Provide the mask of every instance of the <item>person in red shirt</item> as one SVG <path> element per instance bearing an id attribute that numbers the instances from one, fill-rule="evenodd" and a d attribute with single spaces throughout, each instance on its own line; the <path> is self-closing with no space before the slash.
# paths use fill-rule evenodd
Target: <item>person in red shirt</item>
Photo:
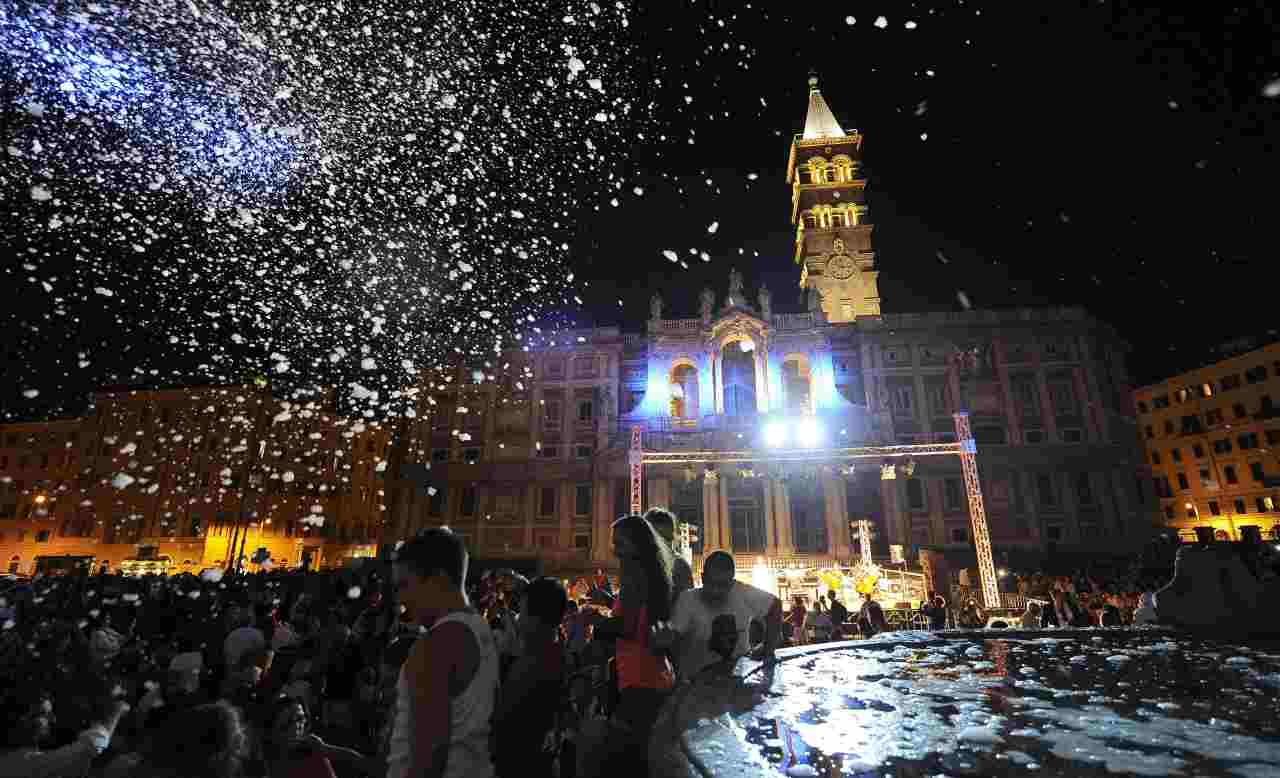
<path id="1" fill-rule="evenodd" d="M 524 778 L 552 778 L 557 743 L 548 743 L 549 736 L 554 736 L 564 685 L 564 645 L 558 640 L 559 630 L 569 601 L 562 585 L 555 578 L 545 577 L 533 581 L 522 594 L 520 628 L 523 652 L 513 665 L 503 688 L 495 718 L 497 737 L 496 767 L 499 778 L 510 776 Z"/>
<path id="2" fill-rule="evenodd" d="M 612 770 L 613 766 L 645 773 L 649 737 L 658 714 L 674 684 L 674 670 L 666 653 L 650 641 L 656 630 L 671 618 L 672 562 L 670 549 L 643 516 L 630 515 L 617 520 L 612 527 L 614 552 L 621 562 L 620 591 L 610 618 L 594 625 L 594 639 L 615 641 L 614 657 L 618 696 L 611 729 L 604 743 L 595 742 L 582 749 L 579 774 L 592 775 Z"/>

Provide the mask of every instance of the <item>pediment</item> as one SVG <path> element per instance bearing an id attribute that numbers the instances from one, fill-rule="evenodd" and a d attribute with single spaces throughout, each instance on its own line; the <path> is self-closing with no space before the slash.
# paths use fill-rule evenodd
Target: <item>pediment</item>
<path id="1" fill-rule="evenodd" d="M 751 312 L 736 308 L 731 310 L 712 322 L 711 329 L 711 338 L 714 343 L 721 346 L 730 339 L 741 337 L 749 337 L 759 345 L 767 341 L 770 329 L 768 323 Z"/>

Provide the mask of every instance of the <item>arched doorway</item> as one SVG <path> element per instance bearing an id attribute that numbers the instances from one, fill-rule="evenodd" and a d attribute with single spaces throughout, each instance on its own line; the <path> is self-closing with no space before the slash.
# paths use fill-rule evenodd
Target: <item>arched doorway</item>
<path id="1" fill-rule="evenodd" d="M 8 573 L 14 575 L 18 575 L 20 568 L 21 560 L 20 556 L 16 555 L 9 560 Z"/>
<path id="2" fill-rule="evenodd" d="M 757 413 L 755 355 L 750 341 L 734 341 L 725 345 L 722 350 L 721 369 L 721 381 L 723 393 L 723 413 L 728 416 L 739 416 L 752 415 Z M 742 350 L 745 343 L 748 350 Z"/>
<path id="3" fill-rule="evenodd" d="M 812 411 L 811 373 L 808 358 L 803 355 L 790 355 L 785 358 L 782 367 L 783 401 L 785 410 L 800 413 L 806 413 Z"/>
<path id="4" fill-rule="evenodd" d="M 697 369 L 693 366 L 688 364 L 679 364 L 672 369 L 670 378 L 671 390 L 671 404 L 670 413 L 672 417 L 682 419 L 696 419 L 699 415 L 699 386 Z"/>

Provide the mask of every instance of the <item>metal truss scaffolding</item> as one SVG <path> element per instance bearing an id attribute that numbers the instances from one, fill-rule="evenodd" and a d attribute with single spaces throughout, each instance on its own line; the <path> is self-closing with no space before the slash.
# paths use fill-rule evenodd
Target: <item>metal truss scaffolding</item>
<path id="1" fill-rule="evenodd" d="M 985 605 L 989 608 L 999 608 L 1001 602 L 997 584 L 990 540 L 976 461 L 976 444 L 972 437 L 967 413 L 955 413 L 954 419 L 957 443 L 831 448 L 793 449 L 672 451 L 644 452 L 642 446 L 642 429 L 633 425 L 629 455 L 631 483 L 631 508 L 633 513 L 641 513 L 642 475 L 644 465 L 720 465 L 750 463 L 794 463 L 833 464 L 856 461 L 875 461 L 881 464 L 887 459 L 910 459 L 929 456 L 958 456 L 961 460 Z"/>

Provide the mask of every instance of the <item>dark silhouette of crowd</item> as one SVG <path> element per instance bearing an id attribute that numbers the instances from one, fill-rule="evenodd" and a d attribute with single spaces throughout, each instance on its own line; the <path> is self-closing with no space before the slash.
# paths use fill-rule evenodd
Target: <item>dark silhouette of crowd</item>
<path id="1" fill-rule="evenodd" d="M 84 572 L 0 583 L 0 702 L 6 723 L 0 777 L 322 778 L 419 776 L 525 778 L 644 774 L 662 710 L 678 690 L 733 673 L 740 659 L 770 660 L 787 635 L 793 644 L 875 635 L 891 629 L 879 604 L 868 596 L 846 605 L 833 590 L 810 606 L 796 598 L 785 615 L 776 596 L 738 581 L 733 556 L 719 551 L 705 556 L 700 587 L 672 544 L 676 518 L 661 508 L 615 521 L 611 538 L 620 573 L 566 585 L 555 578 L 527 579 L 509 569 L 472 570 L 461 540 L 447 529 L 430 529 L 398 545 L 390 560 L 324 572 L 290 571 L 222 572 L 142 578 Z M 1076 576 L 1012 575 L 1027 611 L 1006 621 L 1020 627 L 1145 624 L 1154 620 L 1152 592 L 1161 585 L 1138 571 L 1103 579 L 1087 570 Z M 988 626 L 988 616 L 972 595 L 929 593 L 920 615 L 932 629 Z"/>
<path id="2" fill-rule="evenodd" d="M 677 684 L 707 672 L 730 672 L 737 657 L 768 657 L 781 641 L 781 612 L 776 597 L 735 581 L 732 556 L 708 554 L 703 587 L 693 588 L 692 571 L 670 546 L 674 516 L 657 509 L 616 521 L 613 536 L 620 577 L 597 575 L 575 599 L 557 578 L 527 579 L 510 570 L 471 571 L 462 542 L 446 529 L 428 530 L 398 546 L 390 561 L 331 571 L 207 571 L 198 575 L 130 577 L 88 571 L 0 583 L 0 702 L 7 722 L 0 777 L 331 778 L 351 776 L 589 776 L 643 770 L 653 721 Z"/>

